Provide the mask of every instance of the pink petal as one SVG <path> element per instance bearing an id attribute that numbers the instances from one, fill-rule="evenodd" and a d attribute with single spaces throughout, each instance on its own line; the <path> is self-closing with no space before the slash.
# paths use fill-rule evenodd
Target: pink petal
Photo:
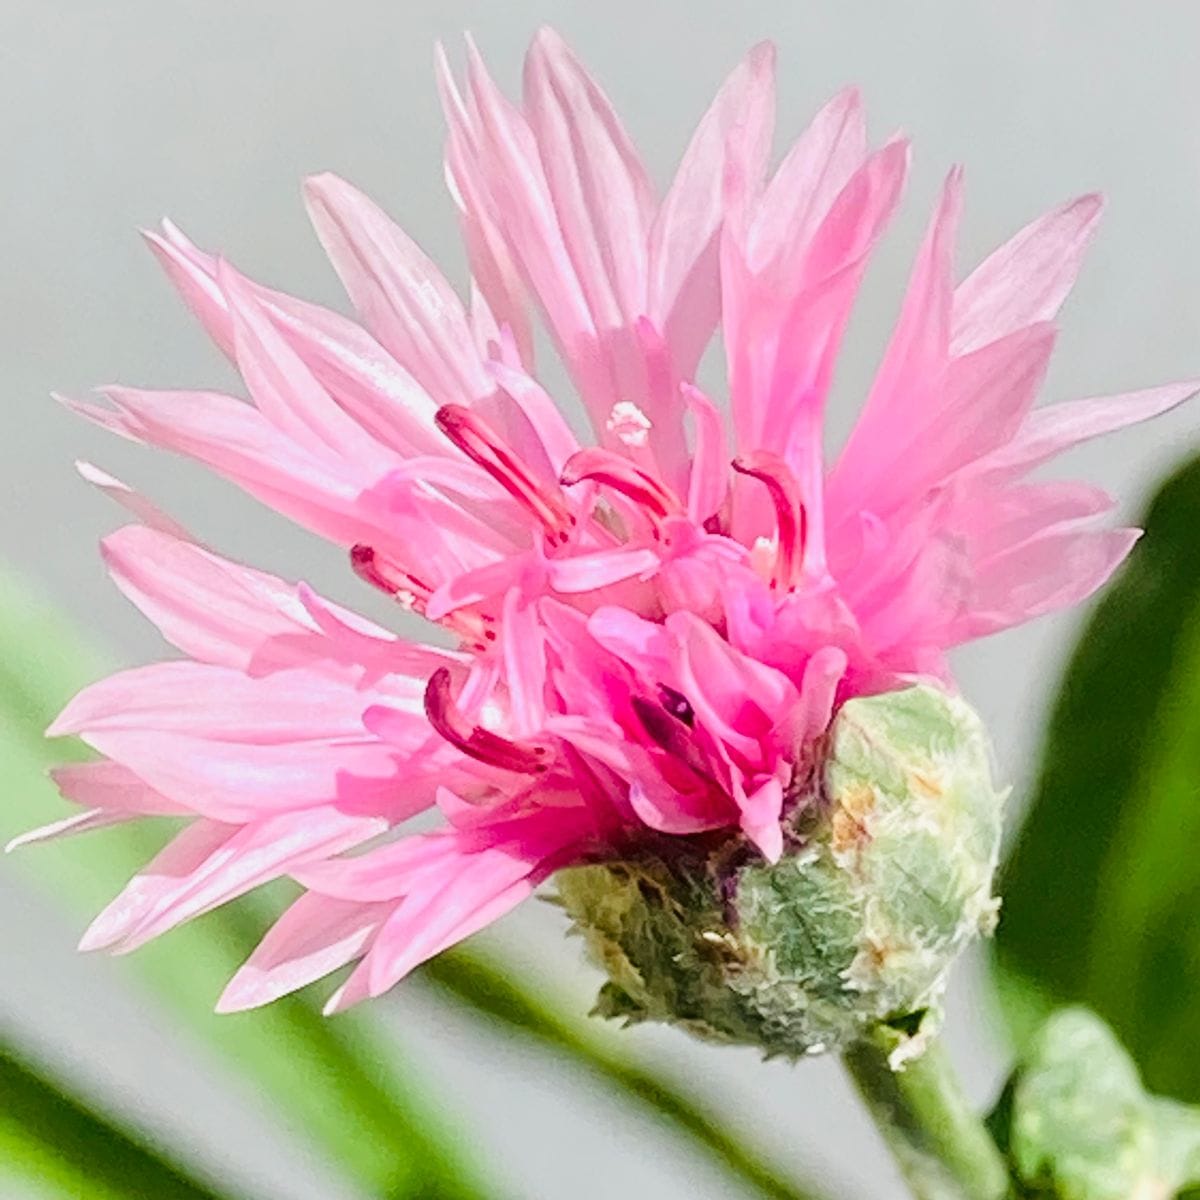
<path id="1" fill-rule="evenodd" d="M 739 801 L 741 813 L 740 825 L 747 836 L 760 850 L 769 863 L 777 862 L 783 853 L 783 835 L 781 821 L 783 798 L 783 789 L 778 779 L 771 777 Z"/>
<path id="2" fill-rule="evenodd" d="M 985 260 L 954 292 L 953 351 L 958 356 L 1029 324 L 1053 320 L 1074 283 L 1088 245 L 1096 229 L 1103 205 L 1102 197 L 1094 194 L 1082 196 L 1032 222 Z"/>
<path id="3" fill-rule="evenodd" d="M 525 63 L 525 111 L 537 145 L 560 229 L 598 330 L 630 322 L 646 311 L 646 240 L 655 205 L 653 187 L 634 148 L 607 98 L 557 34 L 544 27 L 535 38 Z"/>
<path id="4" fill-rule="evenodd" d="M 692 138 L 654 222 L 649 239 L 649 301 L 646 311 L 660 329 L 673 353 L 678 371 L 686 378 L 692 374 L 720 316 L 717 240 L 724 214 L 724 190 L 730 161 L 738 160 L 738 170 L 750 188 L 760 179 L 769 152 L 774 119 L 774 46 L 764 42 L 753 49 L 723 85 Z"/>
<path id="5" fill-rule="evenodd" d="M 1111 396 L 1061 403 L 1035 410 L 1009 446 L 999 449 L 980 465 L 990 471 L 1024 472 L 1079 443 L 1160 415 L 1195 395 L 1200 389 L 1200 380 L 1190 380 L 1159 387 Z"/>
<path id="6" fill-rule="evenodd" d="M 412 241 L 367 197 L 333 174 L 311 177 L 305 190 L 310 216 L 318 235 L 365 325 L 439 403 L 461 403 L 489 394 L 492 388 L 481 364 L 462 303 L 440 273 Z"/>
<path id="7" fill-rule="evenodd" d="M 356 513 L 361 487 L 346 466 L 325 455 L 318 456 L 293 443 L 253 407 L 231 397 L 206 392 L 151 392 L 112 387 L 106 394 L 116 407 L 115 412 L 79 403 L 72 407 L 100 425 L 138 441 L 145 441 L 192 457 L 233 481 L 260 500 L 324 536 L 346 544 L 369 539 L 371 524 Z"/>
<path id="8" fill-rule="evenodd" d="M 77 460 L 75 466 L 81 477 L 115 501 L 150 529 L 187 541 L 193 540 L 185 528 L 132 488 L 91 463 Z"/>
<path id="9" fill-rule="evenodd" d="M 318 455 L 331 451 L 338 456 L 356 461 L 365 472 L 375 476 L 394 466 L 398 457 L 381 445 L 337 405 L 282 335 L 267 318 L 248 282 L 225 262 L 218 265 L 218 283 L 226 299 L 234 332 L 236 362 L 255 404 L 274 425 L 299 445 Z"/>
<path id="10" fill-rule="evenodd" d="M 1003 552 L 978 568 L 968 609 L 949 633 L 948 644 L 983 636 L 1079 602 L 1103 585 L 1129 553 L 1142 531 L 1134 529 L 1095 531 L 1057 528 L 1046 531 L 1018 546 Z"/>
<path id="11" fill-rule="evenodd" d="M 229 983 L 215 1006 L 218 1013 L 231 1013 L 264 1005 L 295 991 L 341 967 L 365 952 L 393 905 L 389 903 L 376 904 L 333 899 L 310 892 L 298 898 L 276 922 Z"/>
<path id="12" fill-rule="evenodd" d="M 827 103 L 793 145 L 768 186 L 749 238 L 755 268 L 769 259 L 777 269 L 800 269 L 808 244 L 839 193 L 867 157 L 866 123 L 858 89 L 846 88 Z"/>
<path id="13" fill-rule="evenodd" d="M 274 324 L 283 332 L 298 355 L 347 413 L 380 442 L 404 454 L 443 449 L 443 443 L 432 422 L 437 405 L 412 378 L 366 331 L 337 313 L 255 284 L 250 285 Z M 216 281 L 218 260 L 196 248 L 173 224 L 163 222 L 163 235 L 146 234 L 152 248 L 188 305 L 231 359 L 235 358 L 233 326 L 226 299 Z"/>
<path id="14" fill-rule="evenodd" d="M 187 870 L 179 871 L 174 857 L 166 870 L 160 868 L 161 855 L 97 918 L 85 936 L 83 949 L 95 949 L 119 943 L 120 952 L 129 952 L 162 933 L 247 892 L 305 862 L 337 854 L 386 830 L 387 823 L 375 818 L 351 817 L 332 808 L 277 814 L 220 837 L 200 860 L 189 858 Z"/>

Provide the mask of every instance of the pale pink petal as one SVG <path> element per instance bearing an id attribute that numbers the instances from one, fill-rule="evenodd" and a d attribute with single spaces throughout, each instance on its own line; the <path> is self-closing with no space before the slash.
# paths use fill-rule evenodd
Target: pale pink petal
<path id="1" fill-rule="evenodd" d="M 1096 229 L 1103 205 L 1101 196 L 1093 194 L 1080 197 L 1032 222 L 984 261 L 954 292 L 952 350 L 958 356 L 1029 324 L 1053 320 L 1074 283 L 1088 245 Z"/>
<path id="2" fill-rule="evenodd" d="M 53 768 L 49 774 L 65 799 L 84 806 L 139 815 L 178 815 L 189 811 L 185 806 L 155 791 L 125 767 L 109 760 L 65 765 Z"/>
<path id="3" fill-rule="evenodd" d="M 369 475 L 378 475 L 394 466 L 398 456 L 378 443 L 336 403 L 265 314 L 249 283 L 224 261 L 218 265 L 218 283 L 226 299 L 233 324 L 236 363 L 256 406 L 273 424 L 295 442 L 320 456 L 328 452 L 354 461 Z"/>
<path id="4" fill-rule="evenodd" d="M 404 454 L 443 449 L 443 443 L 432 422 L 437 405 L 412 377 L 363 329 L 337 313 L 255 284 L 250 285 L 274 324 L 285 334 L 294 350 L 340 405 L 380 442 Z M 216 281 L 218 260 L 198 249 L 171 222 L 163 222 L 163 235 L 146 234 L 152 248 L 189 306 L 232 360 L 235 356 L 233 326 L 225 297 Z"/>
<path id="5" fill-rule="evenodd" d="M 950 644 L 982 636 L 1080 602 L 1102 585 L 1126 557 L 1142 532 L 1136 529 L 1098 530 L 1051 529 L 1014 548 L 1005 551 L 978 567 L 967 611 L 956 623 L 947 639 Z"/>
<path id="6" fill-rule="evenodd" d="M 739 800 L 741 827 L 751 841 L 755 843 L 767 861 L 773 863 L 778 861 L 783 851 L 783 835 L 781 821 L 783 798 L 783 789 L 778 779 L 771 777 Z"/>
<path id="7" fill-rule="evenodd" d="M 100 809 L 90 809 L 69 816 L 14 837 L 4 847 L 6 854 L 26 846 L 128 822 L 146 814 Z"/>
<path id="8" fill-rule="evenodd" d="M 310 453 L 282 434 L 255 408 L 231 397 L 205 392 L 152 392 L 113 387 L 105 393 L 115 406 L 113 411 L 76 403 L 76 410 L 101 425 L 133 439 L 148 442 L 192 457 L 243 487 L 247 492 L 307 527 L 335 541 L 351 544 L 370 534 L 371 525 L 358 514 L 357 502 L 362 488 L 351 479 L 348 467 L 329 456 Z"/>
<path id="9" fill-rule="evenodd" d="M 237 831 L 237 826 L 204 819 L 192 822 L 144 867 L 91 924 L 80 941 L 79 948 L 85 951 L 104 948 L 117 940 L 148 911 L 157 904 L 161 896 L 168 894 L 231 838 Z"/>
<path id="10" fill-rule="evenodd" d="M 718 281 L 718 237 L 723 219 L 727 171 L 732 158 L 739 159 L 738 169 L 750 187 L 760 178 L 769 152 L 774 120 L 775 48 L 767 42 L 755 47 L 723 85 L 692 138 L 654 222 L 649 239 L 649 301 L 646 312 L 662 331 L 681 375 L 691 376 L 721 314 Z"/>
<path id="11" fill-rule="evenodd" d="M 439 92 L 449 128 L 445 161 L 447 183 L 459 213 L 473 278 L 484 295 L 497 322 L 512 331 L 521 364 L 532 369 L 534 358 L 533 334 L 528 309 L 527 290 L 496 215 L 491 209 L 486 183 L 479 175 L 479 141 L 478 122 L 458 88 L 442 45 L 438 43 L 435 56 L 435 67 Z"/>
<path id="12" fill-rule="evenodd" d="M 729 824 L 728 806 L 716 803 L 712 791 L 698 791 L 691 793 L 681 793 L 662 785 L 657 785 L 649 778 L 633 780 L 629 790 L 630 804 L 640 820 L 648 827 L 662 833 L 684 836 L 720 828 Z"/>
<path id="13" fill-rule="evenodd" d="M 1066 402 L 1035 410 L 1010 444 L 994 452 L 980 466 L 990 471 L 1024 472 L 1079 443 L 1154 417 L 1170 410 L 1200 391 L 1200 380 L 1188 380 L 1177 383 L 1124 394 Z"/>
<path id="14" fill-rule="evenodd" d="M 540 730 L 545 720 L 546 661 L 544 640 L 534 601 L 519 588 L 515 586 L 505 594 L 502 610 L 503 633 L 502 650 L 511 706 L 512 732 L 516 738 L 526 737 Z"/>
<path id="15" fill-rule="evenodd" d="M 387 822 L 374 818 L 354 817 L 330 808 L 278 814 L 247 825 L 220 840 L 201 861 L 192 861 L 185 872 L 159 870 L 155 861 L 147 871 L 152 883 L 145 887 L 140 877 L 97 918 L 85 937 L 87 950 L 116 945 L 119 952 L 128 952 L 175 926 L 181 924 L 309 861 L 340 853 L 386 830 Z"/>
<path id="16" fill-rule="evenodd" d="M 500 94 L 472 42 L 468 39 L 468 86 L 470 99 L 477 113 L 479 169 L 486 183 L 491 209 L 501 223 L 507 243 L 526 280 L 537 298 L 560 345 L 568 354 L 581 337 L 596 335 L 593 319 L 560 228 L 534 137 L 523 115 Z"/>
<path id="17" fill-rule="evenodd" d="M 264 1005 L 301 988 L 362 955 L 392 908 L 392 903 L 366 903 L 356 900 L 339 900 L 309 892 L 294 902 L 272 927 L 226 987 L 216 1005 L 217 1013 L 231 1013 Z"/>
<path id="18" fill-rule="evenodd" d="M 684 394 L 686 402 L 695 422 L 695 445 L 689 475 L 687 502 L 688 517 L 695 523 L 701 525 L 719 511 L 725 499 L 728 487 L 728 452 L 722 414 L 713 402 L 698 389 L 690 385 L 685 385 Z"/>
<path id="19" fill-rule="evenodd" d="M 653 550 L 620 548 L 589 553 L 551 560 L 547 563 L 547 579 L 553 590 L 562 593 L 580 593 L 605 589 L 631 578 L 649 576 L 659 569 L 659 557 Z"/>
<path id="20" fill-rule="evenodd" d="M 524 79 L 525 114 L 535 138 L 560 229 L 598 330 L 632 321 L 647 311 L 646 242 L 655 204 L 653 188 L 640 159 L 607 98 L 557 34 L 544 28 L 535 38 L 526 59 Z"/>
<path id="21" fill-rule="evenodd" d="M 371 201 L 342 179 L 327 173 L 307 180 L 305 194 L 313 224 L 363 323 L 439 403 L 462 403 L 491 392 L 491 385 L 483 368 L 460 300 L 428 257 Z"/>
<path id="22" fill-rule="evenodd" d="M 361 736 L 363 699 L 346 681 L 301 667 L 254 678 L 235 669 L 194 662 L 178 661 L 157 663 L 116 673 L 80 691 L 50 726 L 48 736 L 80 735 L 86 738 L 103 731 L 159 730 L 185 733 L 193 737 L 260 745 Z"/>
<path id="23" fill-rule="evenodd" d="M 75 466 L 81 477 L 115 501 L 149 528 L 186 541 L 193 540 L 186 529 L 135 490 L 93 464 L 77 459 Z"/>
<path id="24" fill-rule="evenodd" d="M 315 666 L 325 660 L 343 660 L 343 651 L 320 627 L 297 587 L 276 577 L 227 560 L 192 543 L 146 527 L 129 525 L 108 536 L 102 544 L 106 564 L 120 590 L 157 626 L 169 642 L 200 661 L 237 668 L 253 675 L 301 665 Z M 395 645 L 395 638 L 378 627 L 335 607 L 331 611 L 354 623 L 354 629 L 382 649 Z"/>
<path id="25" fill-rule="evenodd" d="M 769 183 L 750 233 L 750 246 L 754 268 L 770 263 L 775 270 L 801 268 L 810 240 L 841 190 L 867 157 L 865 117 L 857 88 L 846 88 L 828 102 L 793 145 Z"/>

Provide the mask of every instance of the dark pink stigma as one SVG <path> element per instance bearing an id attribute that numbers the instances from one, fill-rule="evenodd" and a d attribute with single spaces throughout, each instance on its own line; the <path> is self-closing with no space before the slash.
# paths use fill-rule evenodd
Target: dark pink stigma
<path id="1" fill-rule="evenodd" d="M 734 471 L 758 479 L 766 486 L 776 512 L 778 546 L 771 581 L 772 587 L 791 589 L 794 585 L 803 561 L 806 537 L 806 514 L 797 480 L 786 462 L 778 455 L 761 450 L 737 457 L 732 463 Z"/>
<path id="2" fill-rule="evenodd" d="M 565 486 L 572 486 L 589 479 L 622 493 L 643 509 L 656 528 L 668 517 L 682 512 L 682 506 L 673 492 L 629 460 L 614 452 L 601 448 L 591 447 L 578 451 L 565 463 L 560 479 Z"/>
<path id="3" fill-rule="evenodd" d="M 476 414 L 462 405 L 450 404 L 441 407 L 434 417 L 438 427 L 462 452 L 485 470 L 543 525 L 547 533 L 554 541 L 564 544 L 568 541 L 576 520 L 561 497 L 539 483 L 496 432 Z"/>
<path id="4" fill-rule="evenodd" d="M 427 684 L 424 697 L 425 712 L 434 730 L 449 743 L 473 758 L 496 767 L 524 774 L 541 774 L 550 766 L 551 752 L 546 746 L 514 742 L 468 721 L 457 707 L 452 692 L 450 669 L 443 667 L 434 672 Z"/>
<path id="5" fill-rule="evenodd" d="M 431 593 L 431 589 L 417 577 L 406 571 L 380 554 L 370 545 L 359 543 L 351 547 L 350 560 L 354 573 L 366 582 L 410 607 L 416 608 L 422 605 Z"/>

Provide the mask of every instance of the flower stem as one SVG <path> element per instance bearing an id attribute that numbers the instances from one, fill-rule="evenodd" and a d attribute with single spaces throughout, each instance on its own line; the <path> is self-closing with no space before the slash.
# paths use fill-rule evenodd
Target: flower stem
<path id="1" fill-rule="evenodd" d="M 917 1200 L 1000 1200 L 1009 1195 L 1010 1177 L 999 1150 L 978 1115 L 970 1108 L 944 1050 L 935 1042 L 922 1055 L 895 1072 L 889 1065 L 890 1031 L 882 1028 L 844 1052 L 844 1063 Z"/>

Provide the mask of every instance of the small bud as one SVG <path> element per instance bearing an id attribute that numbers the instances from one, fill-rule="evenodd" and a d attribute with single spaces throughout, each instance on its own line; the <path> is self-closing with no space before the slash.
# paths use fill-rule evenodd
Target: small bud
<path id="1" fill-rule="evenodd" d="M 894 1058 L 917 1054 L 937 1022 L 947 969 L 967 944 L 994 928 L 998 904 L 990 892 L 1000 841 L 1003 795 L 992 786 L 989 744 L 979 717 L 961 699 L 924 685 L 846 702 L 830 727 L 820 759 L 785 816 L 785 854 L 770 865 L 742 838 L 673 838 L 624 861 L 572 868 L 556 876 L 560 899 L 607 977 L 595 1011 L 603 1016 L 674 1023 L 704 1038 L 759 1046 L 769 1055 L 800 1056 L 844 1047 L 872 1024 L 885 1021 L 908 1036 Z"/>

